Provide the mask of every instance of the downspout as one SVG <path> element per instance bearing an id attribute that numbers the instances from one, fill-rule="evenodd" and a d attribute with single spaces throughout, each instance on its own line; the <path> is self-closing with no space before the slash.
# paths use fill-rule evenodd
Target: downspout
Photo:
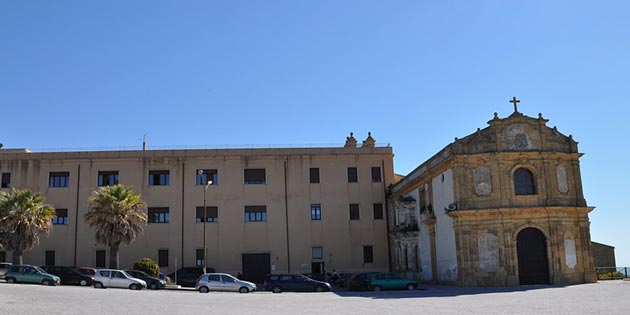
<path id="1" fill-rule="evenodd" d="M 384 204 L 385 212 L 384 214 L 386 226 L 387 240 L 386 248 L 388 257 L 388 271 L 392 273 L 392 257 L 390 249 L 391 236 L 390 235 L 389 217 L 388 204 L 389 204 L 388 199 L 388 195 L 386 186 L 385 181 L 386 180 L 385 173 L 385 167 L 384 160 L 382 160 L 382 167 L 383 179 L 382 184 L 383 182 Z"/>
<path id="2" fill-rule="evenodd" d="M 291 273 L 290 256 L 290 249 L 289 230 L 288 207 L 288 196 L 287 173 L 287 164 L 288 158 L 287 156 L 287 161 L 284 161 L 284 182 L 285 204 L 285 217 L 286 239 L 287 262 L 288 273 Z"/>
<path id="3" fill-rule="evenodd" d="M 79 214 L 78 216 L 79 208 L 80 186 L 80 174 L 81 166 L 79 163 L 78 167 L 77 176 L 77 189 L 76 198 L 75 213 L 75 217 L 74 246 L 74 251 L 73 266 L 77 266 L 77 250 L 78 232 Z"/>
<path id="4" fill-rule="evenodd" d="M 181 266 L 184 267 L 184 232 L 185 222 L 184 218 L 185 208 L 184 209 L 185 203 L 185 170 L 185 162 L 182 162 L 182 188 L 181 209 L 181 222 L 182 220 L 181 227 Z M 177 270 L 174 271 L 177 272 Z"/>

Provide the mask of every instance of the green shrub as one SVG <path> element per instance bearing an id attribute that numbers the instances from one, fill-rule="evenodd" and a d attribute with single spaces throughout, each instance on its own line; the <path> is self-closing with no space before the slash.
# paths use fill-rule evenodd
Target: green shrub
<path id="1" fill-rule="evenodd" d="M 159 267 L 157 263 L 151 259 L 149 258 L 142 258 L 135 262 L 133 266 L 134 271 L 135 270 L 139 270 L 144 272 L 150 276 L 154 277 L 158 277 L 159 271 Z"/>

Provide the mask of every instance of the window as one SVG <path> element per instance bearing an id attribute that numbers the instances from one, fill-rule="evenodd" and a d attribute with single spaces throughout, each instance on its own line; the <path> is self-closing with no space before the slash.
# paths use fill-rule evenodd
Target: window
<path id="1" fill-rule="evenodd" d="M 96 253 L 96 262 L 95 267 L 98 268 L 104 268 L 106 265 L 105 260 L 106 262 L 106 251 L 104 250 L 97 250 Z"/>
<path id="2" fill-rule="evenodd" d="M 373 203 L 373 210 L 374 220 L 382 220 L 383 218 L 383 204 L 379 203 L 375 203 L 374 205 Z"/>
<path id="3" fill-rule="evenodd" d="M 321 205 L 319 204 L 311 204 L 311 220 L 321 220 Z"/>
<path id="4" fill-rule="evenodd" d="M 49 175 L 49 187 L 69 187 L 69 172 L 50 172 Z"/>
<path id="5" fill-rule="evenodd" d="M 365 245 L 367 246 L 363 246 L 363 262 L 366 263 L 373 263 L 373 246 L 369 245 Z"/>
<path id="6" fill-rule="evenodd" d="M 267 220 L 266 206 L 245 206 L 245 222 L 266 222 Z"/>
<path id="7" fill-rule="evenodd" d="M 204 250 L 202 249 L 196 249 L 196 266 L 199 267 L 204 266 Z"/>
<path id="8" fill-rule="evenodd" d="M 151 186 L 166 186 L 170 185 L 170 172 L 167 170 L 157 170 L 155 171 L 149 171 L 149 183 L 147 183 Z"/>
<path id="9" fill-rule="evenodd" d="M 0 251 L 0 262 L 6 262 L 6 252 L 4 251 Z"/>
<path id="10" fill-rule="evenodd" d="M 371 174 L 372 182 L 380 182 L 382 181 L 381 174 L 381 168 L 379 167 L 372 167 L 371 170 Z"/>
<path id="11" fill-rule="evenodd" d="M 98 174 L 98 181 L 97 185 L 100 187 L 105 186 L 113 186 L 118 184 L 119 182 L 119 176 L 118 171 L 99 171 Z"/>
<path id="12" fill-rule="evenodd" d="M 531 171 L 524 168 L 518 168 L 514 173 L 514 187 L 516 195 L 535 195 L 536 193 L 534 177 Z"/>
<path id="13" fill-rule="evenodd" d="M 266 182 L 265 169 L 245 169 L 244 172 L 244 183 L 247 184 L 265 184 Z"/>
<path id="14" fill-rule="evenodd" d="M 68 223 L 68 210 L 66 209 L 56 209 L 56 218 L 55 216 L 52 220 L 52 224 L 55 225 L 67 225 Z"/>
<path id="15" fill-rule="evenodd" d="M 226 283 L 234 283 L 235 281 L 236 280 L 232 277 L 228 275 L 221 275 L 222 281 Z"/>
<path id="16" fill-rule="evenodd" d="M 55 251 L 46 251 L 45 254 L 45 265 L 48 266 L 54 266 L 55 264 Z"/>
<path id="17" fill-rule="evenodd" d="M 0 188 L 11 188 L 11 173 L 2 173 L 1 177 L 1 181 Z"/>
<path id="18" fill-rule="evenodd" d="M 150 223 L 168 223 L 170 220 L 169 208 L 167 207 L 151 207 L 153 208 L 148 208 L 148 213 L 147 222 Z"/>
<path id="19" fill-rule="evenodd" d="M 348 167 L 347 169 L 348 181 L 349 183 L 358 182 L 358 178 L 357 169 L 356 167 Z"/>
<path id="20" fill-rule="evenodd" d="M 312 259 L 323 259 L 323 251 L 322 247 L 312 247 Z"/>
<path id="21" fill-rule="evenodd" d="M 165 249 L 161 249 L 163 250 L 158 250 L 158 263 L 159 267 L 168 267 L 168 261 L 169 251 Z"/>
<path id="22" fill-rule="evenodd" d="M 351 204 L 349 205 L 350 215 L 350 220 L 360 220 L 360 211 L 359 204 Z"/>
<path id="23" fill-rule="evenodd" d="M 212 181 L 211 185 L 217 185 L 218 183 L 218 171 L 215 169 L 199 169 L 196 173 L 196 185 L 205 185 L 209 182 L 207 181 Z"/>
<path id="24" fill-rule="evenodd" d="M 207 220 L 206 222 L 218 222 L 218 207 L 214 206 L 207 206 L 206 208 L 206 212 L 205 216 Z M 199 223 L 204 221 L 204 214 L 203 207 L 196 207 L 196 218 L 195 222 Z"/>
<path id="25" fill-rule="evenodd" d="M 309 169 L 310 177 L 310 183 L 320 183 L 320 179 L 319 168 L 311 168 Z"/>
<path id="26" fill-rule="evenodd" d="M 208 275 L 208 281 L 213 282 L 221 282 L 221 276 L 217 274 L 210 274 L 212 275 Z"/>

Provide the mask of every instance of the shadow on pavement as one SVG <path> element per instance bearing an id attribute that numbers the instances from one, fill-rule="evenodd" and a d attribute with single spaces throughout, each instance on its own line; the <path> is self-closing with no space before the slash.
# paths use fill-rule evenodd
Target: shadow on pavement
<path id="1" fill-rule="evenodd" d="M 333 293 L 341 297 L 358 297 L 374 299 L 394 299 L 417 298 L 451 297 L 460 296 L 486 294 L 524 292 L 527 291 L 566 287 L 566 285 L 536 285 L 512 287 L 462 287 L 450 286 L 427 285 L 419 286 L 416 290 L 388 291 L 353 291 L 337 290 L 333 289 Z"/>

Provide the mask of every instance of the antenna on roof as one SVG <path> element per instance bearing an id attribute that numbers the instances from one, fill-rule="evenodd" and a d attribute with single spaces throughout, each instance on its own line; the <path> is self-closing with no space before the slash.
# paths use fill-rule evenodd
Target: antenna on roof
<path id="1" fill-rule="evenodd" d="M 145 151 L 146 151 L 146 144 L 147 134 L 144 134 L 143 137 L 142 150 Z"/>

